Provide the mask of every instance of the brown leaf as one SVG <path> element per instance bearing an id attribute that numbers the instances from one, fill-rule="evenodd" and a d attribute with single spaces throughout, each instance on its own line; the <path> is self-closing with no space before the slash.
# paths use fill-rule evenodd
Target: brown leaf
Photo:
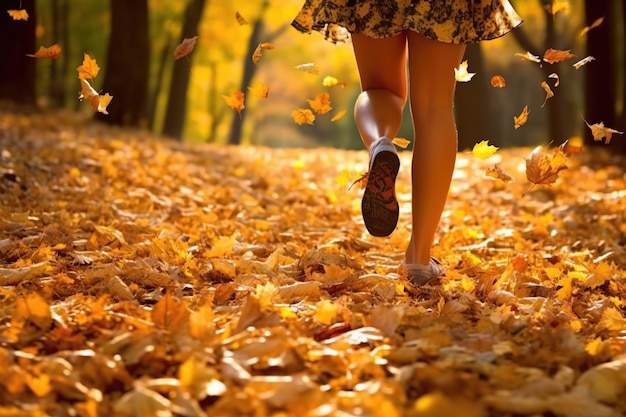
<path id="1" fill-rule="evenodd" d="M 576 55 L 571 54 L 569 50 L 558 50 L 550 48 L 544 52 L 543 61 L 552 64 L 560 62 L 571 58 Z"/>
<path id="2" fill-rule="evenodd" d="M 175 61 L 183 57 L 187 56 L 192 53 L 198 40 L 198 36 L 194 36 L 190 38 L 184 38 L 181 42 L 175 49 L 174 53 Z"/>
<path id="3" fill-rule="evenodd" d="M 61 48 L 57 43 L 49 47 L 40 46 L 39 50 L 34 53 L 36 54 L 27 54 L 27 56 L 37 58 L 49 58 L 56 59 L 60 57 L 61 52 Z"/>
<path id="4" fill-rule="evenodd" d="M 527 105 L 526 104 L 519 116 L 514 116 L 514 125 L 515 129 L 517 129 L 525 124 L 527 121 L 529 113 L 529 109 Z"/>
<path id="5" fill-rule="evenodd" d="M 156 326 L 169 331 L 174 332 L 181 330 L 182 326 L 188 321 L 189 312 L 185 304 L 172 297 L 168 291 L 153 307 L 151 313 L 151 317 Z"/>
<path id="6" fill-rule="evenodd" d="M 526 175 L 528 180 L 532 183 L 538 185 L 546 185 L 554 183 L 558 178 L 558 174 L 561 170 L 566 169 L 567 158 L 560 148 L 556 148 L 552 153 L 548 153 L 546 149 L 540 146 L 534 149 L 526 160 Z"/>

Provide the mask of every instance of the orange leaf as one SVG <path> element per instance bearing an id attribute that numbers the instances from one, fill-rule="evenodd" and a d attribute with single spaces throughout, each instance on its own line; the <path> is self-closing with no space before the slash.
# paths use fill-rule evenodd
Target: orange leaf
<path id="1" fill-rule="evenodd" d="M 568 13 L 570 10 L 570 5 L 568 1 L 566 0 L 552 0 L 551 4 L 549 4 L 545 6 L 549 13 L 553 15 L 553 16 L 557 14 L 558 13 Z"/>
<path id="2" fill-rule="evenodd" d="M 395 138 L 393 138 L 392 143 L 395 145 L 400 147 L 401 148 L 406 149 L 410 143 L 409 139 L 397 137 Z"/>
<path id="3" fill-rule="evenodd" d="M 310 99 L 307 100 L 312 110 L 317 114 L 322 115 L 328 113 L 332 108 L 330 104 L 330 94 L 324 92 L 317 95 L 315 99 L 312 100 Z"/>
<path id="4" fill-rule="evenodd" d="M 506 84 L 505 80 L 502 76 L 498 75 L 494 75 L 491 79 L 491 84 L 493 87 L 500 88 L 504 88 Z"/>
<path id="5" fill-rule="evenodd" d="M 306 124 L 310 124 L 312 125 L 315 120 L 315 116 L 310 109 L 296 109 L 292 111 L 291 116 L 295 122 L 299 125 Z"/>
<path id="6" fill-rule="evenodd" d="M 558 50 L 550 48 L 544 52 L 543 61 L 552 64 L 560 62 L 571 58 L 576 55 L 571 54 L 569 50 Z"/>
<path id="7" fill-rule="evenodd" d="M 605 138 L 605 144 L 609 144 L 612 138 L 612 133 L 622 134 L 624 133 L 608 127 L 605 127 L 603 122 L 597 123 L 591 125 L 583 118 L 587 126 L 591 129 L 594 141 L 600 141 Z"/>
<path id="8" fill-rule="evenodd" d="M 13 9 L 14 10 L 7 10 L 8 14 L 14 19 L 12 20 L 22 20 L 27 21 L 29 17 L 28 13 L 25 9 L 21 9 L 17 10 Z"/>
<path id="9" fill-rule="evenodd" d="M 274 49 L 274 45 L 270 43 L 260 43 L 255 50 L 252 56 L 253 63 L 257 65 L 260 60 L 264 49 L 268 49 L 269 50 Z"/>
<path id="10" fill-rule="evenodd" d="M 543 147 L 539 146 L 532 151 L 528 158 L 526 158 L 526 174 L 527 178 L 532 184 L 545 185 L 554 183 L 558 178 L 558 173 L 562 170 L 567 168 L 566 164 L 567 158 L 560 148 L 556 148 L 552 154 L 549 154 Z"/>
<path id="11" fill-rule="evenodd" d="M 108 114 L 107 109 L 108 104 L 112 101 L 113 96 L 109 95 L 109 93 L 106 93 L 106 94 L 98 96 L 98 101 L 96 109 L 98 112 L 109 115 Z"/>
<path id="12" fill-rule="evenodd" d="M 199 36 L 195 36 L 190 38 L 184 38 L 182 42 L 176 47 L 174 52 L 174 56 L 176 60 L 180 58 L 184 57 L 190 54 L 194 50 L 198 37 Z"/>
<path id="13" fill-rule="evenodd" d="M 51 58 L 55 59 L 60 58 L 61 48 L 58 44 L 54 44 L 53 46 L 47 47 L 40 46 L 39 50 L 34 54 L 26 54 L 27 56 L 37 58 Z"/>
<path id="14" fill-rule="evenodd" d="M 554 92 L 552 91 L 550 87 L 546 81 L 543 81 L 541 84 L 542 88 L 546 91 L 546 96 L 544 102 L 541 107 L 545 107 L 544 106 L 549 98 L 551 98 L 554 96 Z"/>
<path id="15" fill-rule="evenodd" d="M 97 91 L 93 88 L 87 80 L 81 77 L 80 81 L 82 89 L 81 90 L 79 94 L 79 101 L 87 100 L 91 100 L 93 98 L 98 96 L 99 95 Z"/>
<path id="16" fill-rule="evenodd" d="M 236 19 L 239 25 L 247 25 L 248 23 L 248 21 L 239 13 L 241 12 L 236 11 L 235 16 Z"/>
<path id="17" fill-rule="evenodd" d="M 254 87 L 248 87 L 248 89 L 253 95 L 263 99 L 267 99 L 269 94 L 269 88 L 267 85 L 261 84 L 260 86 Z"/>
<path id="18" fill-rule="evenodd" d="M 241 117 L 241 112 L 245 107 L 244 103 L 245 97 L 244 93 L 240 91 L 235 91 L 231 96 L 224 95 L 221 97 L 226 101 L 227 105 L 238 112 Z"/>
<path id="19" fill-rule="evenodd" d="M 501 180 L 502 181 L 506 183 L 509 183 L 513 181 L 512 177 L 505 173 L 496 165 L 494 165 L 494 167 L 488 169 L 485 173 L 486 176 Z"/>
<path id="20" fill-rule="evenodd" d="M 338 112 L 331 118 L 331 122 L 335 122 L 335 121 L 339 120 L 344 117 L 347 112 L 347 110 L 343 109 Z"/>
<path id="21" fill-rule="evenodd" d="M 581 30 L 580 36 L 583 36 L 591 30 L 599 26 L 603 23 L 604 19 L 604 15 L 603 17 L 598 18 L 589 26 L 587 26 Z"/>
<path id="22" fill-rule="evenodd" d="M 77 69 L 79 76 L 80 80 L 90 79 L 94 79 L 98 75 L 100 68 L 97 64 L 96 60 L 91 58 L 88 53 L 84 53 L 84 57 L 83 62 Z"/>
<path id="23" fill-rule="evenodd" d="M 189 312 L 184 304 L 180 302 L 171 296 L 170 293 L 166 293 L 153 307 L 151 313 L 151 317 L 155 325 L 164 329 L 174 331 L 180 329 L 187 319 L 189 314 Z"/>
<path id="24" fill-rule="evenodd" d="M 529 111 L 527 104 L 522 111 L 519 116 L 514 116 L 514 125 L 515 129 L 517 129 L 526 123 L 528 118 L 529 112 Z"/>

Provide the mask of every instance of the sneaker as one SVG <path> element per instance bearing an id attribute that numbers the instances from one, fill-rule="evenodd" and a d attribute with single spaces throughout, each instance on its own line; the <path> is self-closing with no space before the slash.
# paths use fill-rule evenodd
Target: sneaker
<path id="1" fill-rule="evenodd" d="M 419 264 L 406 264 L 402 265 L 408 270 L 407 278 L 412 284 L 420 286 L 425 284 L 433 278 L 445 275 L 446 271 L 445 267 L 441 263 L 440 261 L 435 258 L 431 257 L 428 265 L 427 266 Z"/>
<path id="2" fill-rule="evenodd" d="M 399 216 L 399 205 L 395 193 L 395 184 L 400 165 L 399 158 L 395 146 L 388 138 L 382 138 L 372 145 L 369 170 L 367 176 L 367 183 L 362 200 L 362 215 L 368 232 L 374 236 L 380 237 L 389 236 L 396 228 Z"/>

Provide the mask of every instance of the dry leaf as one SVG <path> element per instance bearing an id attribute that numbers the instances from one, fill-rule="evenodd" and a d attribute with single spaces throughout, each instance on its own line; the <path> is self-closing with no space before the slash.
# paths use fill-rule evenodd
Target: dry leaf
<path id="1" fill-rule="evenodd" d="M 590 25 L 585 27 L 581 30 L 580 36 L 584 36 L 585 35 L 591 30 L 599 26 L 603 23 L 605 16 L 598 18 Z"/>
<path id="2" fill-rule="evenodd" d="M 468 61 L 466 60 L 459 65 L 459 67 L 454 69 L 455 79 L 456 81 L 461 82 L 468 82 L 472 79 L 475 74 L 476 73 L 468 73 Z"/>
<path id="3" fill-rule="evenodd" d="M 49 58 L 56 59 L 60 57 L 61 52 L 61 48 L 57 43 L 49 47 L 40 46 L 39 50 L 34 53 L 36 54 L 27 54 L 27 56 L 37 58 Z"/>
<path id="4" fill-rule="evenodd" d="M 303 64 L 295 66 L 294 68 L 301 71 L 311 74 L 315 75 L 319 75 L 319 68 L 313 63 L 305 63 L 307 64 Z"/>
<path id="5" fill-rule="evenodd" d="M 493 145 L 489 145 L 488 140 L 484 140 L 476 144 L 475 144 L 472 150 L 472 154 L 476 157 L 480 159 L 488 159 L 496 153 L 499 148 Z"/>
<path id="6" fill-rule="evenodd" d="M 257 64 L 259 63 L 262 56 L 263 50 L 269 50 L 274 49 L 274 45 L 270 43 L 260 43 L 256 48 L 254 52 L 253 51 L 252 59 L 253 63 Z"/>
<path id="7" fill-rule="evenodd" d="M 517 129 L 525 124 L 527 121 L 529 113 L 529 109 L 527 105 L 526 104 L 519 116 L 514 116 L 514 125 L 515 129 Z"/>
<path id="8" fill-rule="evenodd" d="M 188 55 L 193 52 L 195 46 L 199 36 L 194 36 L 190 38 L 184 38 L 181 42 L 175 49 L 174 54 L 175 60 L 177 60 Z"/>
<path id="9" fill-rule="evenodd" d="M 546 92 L 546 96 L 544 101 L 541 107 L 544 107 L 548 99 L 549 99 L 555 95 L 546 81 L 541 82 L 541 86 L 544 90 Z"/>
<path id="10" fill-rule="evenodd" d="M 554 87 L 558 87 L 560 83 L 560 80 L 558 74 L 554 73 L 552 73 L 547 77 L 550 78 L 556 79 L 556 81 Z"/>
<path id="11" fill-rule="evenodd" d="M 11 17 L 14 20 L 22 20 L 27 21 L 29 17 L 28 12 L 24 9 L 9 9 L 11 10 L 7 10 L 7 12 Z"/>
<path id="12" fill-rule="evenodd" d="M 315 116 L 310 109 L 296 109 L 292 111 L 291 116 L 295 122 L 299 125 L 308 124 L 312 125 L 315 120 Z"/>
<path id="13" fill-rule="evenodd" d="M 571 58 L 576 55 L 571 54 L 569 50 L 558 50 L 550 48 L 544 52 L 543 61 L 552 64 L 560 62 Z"/>
<path id="14" fill-rule="evenodd" d="M 189 312 L 187 309 L 186 305 L 172 297 L 168 291 L 154 306 L 151 311 L 151 318 L 155 325 L 168 331 L 175 332 L 179 330 L 188 322 Z"/>
<path id="15" fill-rule="evenodd" d="M 225 101 L 229 107 L 238 112 L 238 113 L 241 118 L 241 113 L 245 107 L 244 103 L 245 99 L 245 94 L 240 91 L 236 91 L 230 95 L 222 95 L 222 97 Z"/>
<path id="16" fill-rule="evenodd" d="M 485 175 L 493 178 L 498 179 L 506 183 L 509 183 L 513 181 L 513 178 L 504 172 L 497 165 L 493 165 L 495 166 L 486 170 Z"/>
<path id="17" fill-rule="evenodd" d="M 345 87 L 346 83 L 345 82 L 341 82 L 337 79 L 334 77 L 330 76 L 326 76 L 322 81 L 322 85 L 326 87 L 330 87 L 335 86 Z"/>
<path id="18" fill-rule="evenodd" d="M 529 52 L 524 53 L 526 54 L 519 53 L 515 53 L 515 56 L 519 57 L 525 60 L 537 63 L 539 63 L 541 62 L 541 58 L 538 56 L 534 55 Z"/>
<path id="19" fill-rule="evenodd" d="M 491 79 L 491 85 L 496 88 L 503 88 L 506 86 L 506 82 L 504 78 L 502 76 L 498 75 L 494 75 Z"/>
<path id="20" fill-rule="evenodd" d="M 247 25 L 248 23 L 248 21 L 243 17 L 239 11 L 236 11 L 235 13 L 235 17 L 239 25 Z"/>
<path id="21" fill-rule="evenodd" d="M 113 98 L 114 97 L 108 94 L 110 93 L 106 93 L 103 95 L 99 95 L 97 105 L 95 110 L 98 112 L 105 114 L 108 114 L 107 109 L 107 107 Z"/>
<path id="22" fill-rule="evenodd" d="M 624 133 L 611 128 L 605 127 L 603 122 L 597 123 L 591 125 L 583 118 L 586 124 L 591 130 L 594 141 L 601 141 L 605 138 L 605 144 L 609 144 L 611 140 L 614 133 L 618 134 L 622 134 Z"/>
<path id="23" fill-rule="evenodd" d="M 573 64 L 574 69 L 578 69 L 583 66 L 595 60 L 596 59 L 592 56 L 588 56 L 584 58 Z"/>
<path id="24" fill-rule="evenodd" d="M 558 178 L 558 173 L 562 170 L 567 169 L 567 158 L 560 148 L 556 148 L 551 154 L 543 147 L 539 146 L 534 149 L 526 160 L 526 176 L 530 183 L 537 185 L 546 185 L 554 183 Z"/>
<path id="25" fill-rule="evenodd" d="M 316 114 L 321 115 L 328 113 L 332 108 L 330 104 L 330 95 L 325 92 L 318 94 L 313 100 L 309 99 L 307 101 L 312 109 Z"/>
<path id="26" fill-rule="evenodd" d="M 410 144 L 411 143 L 409 139 L 396 137 L 392 141 L 393 144 L 400 147 L 401 148 L 406 149 Z"/>
<path id="27" fill-rule="evenodd" d="M 269 88 L 266 84 L 261 84 L 261 85 L 253 87 L 248 87 L 248 90 L 255 96 L 263 99 L 267 99 L 269 95 Z"/>
<path id="28" fill-rule="evenodd" d="M 338 112 L 331 118 L 331 122 L 334 122 L 339 120 L 344 117 L 347 112 L 347 110 L 343 109 Z"/>
<path id="29" fill-rule="evenodd" d="M 84 58 L 82 64 L 77 68 L 79 80 L 83 80 L 94 79 L 98 74 L 101 68 L 97 64 L 96 60 L 91 58 L 88 53 L 84 53 Z"/>
<path id="30" fill-rule="evenodd" d="M 549 4 L 545 6 L 549 13 L 553 15 L 555 15 L 559 13 L 569 13 L 570 9 L 570 6 L 569 1 L 565 0 L 552 0 L 551 4 Z"/>

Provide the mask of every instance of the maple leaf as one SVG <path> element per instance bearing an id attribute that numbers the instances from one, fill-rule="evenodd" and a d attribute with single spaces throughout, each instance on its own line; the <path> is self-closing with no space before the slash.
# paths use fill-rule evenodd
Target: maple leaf
<path id="1" fill-rule="evenodd" d="M 347 110 L 345 109 L 343 109 L 338 112 L 331 118 L 331 122 L 334 122 L 339 120 L 344 117 L 347 112 Z"/>
<path id="2" fill-rule="evenodd" d="M 532 54 L 529 52 L 524 53 L 526 54 L 519 53 L 515 53 L 515 56 L 519 57 L 525 60 L 537 63 L 540 63 L 541 61 L 540 57 Z"/>
<path id="3" fill-rule="evenodd" d="M 584 58 L 573 64 L 574 69 L 578 69 L 583 66 L 595 60 L 596 59 L 592 56 L 588 56 Z"/>
<path id="4" fill-rule="evenodd" d="M 7 10 L 7 12 L 13 20 L 22 20 L 27 21 L 29 17 L 28 12 L 24 9 L 10 9 L 12 10 Z"/>
<path id="5" fill-rule="evenodd" d="M 525 124 L 527 121 L 529 113 L 529 109 L 527 105 L 526 104 L 519 116 L 514 116 L 514 125 L 515 129 L 517 129 Z"/>
<path id="6" fill-rule="evenodd" d="M 411 142 L 408 139 L 404 138 L 397 137 L 392 140 L 392 142 L 393 144 L 400 147 L 404 149 L 406 149 Z"/>
<path id="7" fill-rule="evenodd" d="M 311 74 L 315 75 L 319 75 L 319 68 L 316 64 L 312 63 L 308 63 L 304 64 L 301 64 L 294 67 L 295 69 Z"/>
<path id="8" fill-rule="evenodd" d="M 181 58 L 189 55 L 194 49 L 197 42 L 198 36 L 194 36 L 190 38 L 184 38 L 181 42 L 175 49 L 174 53 L 175 61 Z"/>
<path id="9" fill-rule="evenodd" d="M 493 178 L 498 179 L 506 183 L 509 183 L 513 181 L 513 178 L 509 175 L 502 171 L 502 169 L 496 165 L 494 165 L 494 166 L 486 170 L 485 175 Z"/>
<path id="10" fill-rule="evenodd" d="M 224 99 L 228 106 L 237 111 L 241 118 L 241 111 L 245 108 L 244 102 L 245 98 L 245 94 L 240 91 L 236 91 L 230 95 L 222 95 L 223 99 Z"/>
<path id="11" fill-rule="evenodd" d="M 99 112 L 105 114 L 109 114 L 107 111 L 107 107 L 113 98 L 114 97 L 108 94 L 110 93 L 106 93 L 106 94 L 98 96 L 98 101 L 96 109 Z"/>
<path id="12" fill-rule="evenodd" d="M 597 18 L 591 25 L 584 27 L 581 31 L 580 35 L 581 37 L 585 35 L 591 30 L 599 26 L 603 23 L 604 19 L 604 15 L 603 17 Z"/>
<path id="13" fill-rule="evenodd" d="M 597 123 L 591 125 L 583 118 L 586 124 L 591 130 L 594 141 L 600 141 L 605 139 L 605 144 L 609 145 L 614 133 L 621 134 L 625 133 L 611 128 L 605 127 L 603 122 Z"/>
<path id="14" fill-rule="evenodd" d="M 576 55 L 571 54 L 569 50 L 558 50 L 550 48 L 545 51 L 543 58 L 543 61 L 552 64 L 560 62 L 571 58 Z"/>
<path id="15" fill-rule="evenodd" d="M 239 11 L 236 11 L 235 13 L 235 17 L 239 25 L 243 26 L 248 24 L 248 21 L 243 17 Z"/>
<path id="16" fill-rule="evenodd" d="M 526 160 L 526 174 L 528 181 L 535 185 L 548 185 L 554 183 L 558 178 L 558 173 L 562 170 L 567 169 L 567 158 L 560 148 L 556 148 L 551 154 L 547 152 L 545 148 L 539 146 L 534 149 Z"/>
<path id="17" fill-rule="evenodd" d="M 295 122 L 299 125 L 306 124 L 310 124 L 312 125 L 315 120 L 315 116 L 310 109 L 296 109 L 292 111 L 291 116 Z"/>
<path id="18" fill-rule="evenodd" d="M 544 107 L 548 99 L 553 97 L 554 96 L 554 92 L 552 91 L 550 87 L 546 81 L 543 81 L 541 84 L 542 88 L 546 91 L 546 96 L 543 103 L 541 107 Z"/>
<path id="19" fill-rule="evenodd" d="M 89 101 L 95 97 L 99 96 L 99 94 L 90 84 L 86 79 L 80 79 L 81 87 L 82 87 L 78 97 L 79 101 L 88 100 L 90 100 Z"/>
<path id="20" fill-rule="evenodd" d="M 39 50 L 34 53 L 36 54 L 26 54 L 26 56 L 37 58 L 49 58 L 56 59 L 60 57 L 61 52 L 61 48 L 57 43 L 49 47 L 40 46 Z"/>
<path id="21" fill-rule="evenodd" d="M 475 144 L 472 150 L 472 154 L 476 157 L 480 159 L 488 159 L 496 153 L 499 148 L 493 145 L 489 145 L 488 140 L 484 140 L 476 144 Z"/>
<path id="22" fill-rule="evenodd" d="M 325 92 L 318 94 L 313 100 L 307 99 L 308 104 L 311 108 L 316 114 L 321 115 L 328 113 L 332 108 L 330 104 L 330 95 Z"/>
<path id="23" fill-rule="evenodd" d="M 475 74 L 476 73 L 469 73 L 468 70 L 468 61 L 466 60 L 459 65 L 459 67 L 454 69 L 455 79 L 456 81 L 461 82 L 468 82 L 472 79 Z"/>
<path id="24" fill-rule="evenodd" d="M 259 63 L 262 56 L 263 52 L 264 49 L 270 50 L 275 48 L 273 44 L 269 43 L 260 43 L 255 50 L 252 56 L 252 60 L 254 64 L 258 64 Z"/>
<path id="25" fill-rule="evenodd" d="M 496 88 L 503 88 L 506 86 L 506 82 L 504 78 L 502 76 L 498 75 L 494 75 L 491 79 L 491 85 Z"/>
<path id="26" fill-rule="evenodd" d="M 98 75 L 100 68 L 97 64 L 96 60 L 91 58 L 88 53 L 84 53 L 84 58 L 82 64 L 77 68 L 78 74 L 80 80 L 90 79 L 94 79 Z"/>

